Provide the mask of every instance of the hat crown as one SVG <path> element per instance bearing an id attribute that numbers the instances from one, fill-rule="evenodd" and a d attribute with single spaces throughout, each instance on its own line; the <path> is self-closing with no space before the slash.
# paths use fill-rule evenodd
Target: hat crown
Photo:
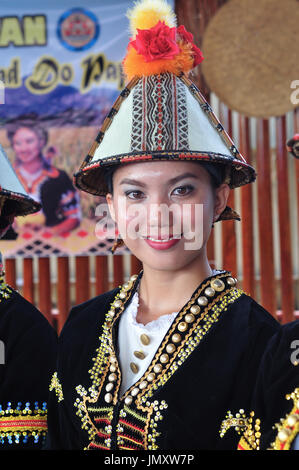
<path id="1" fill-rule="evenodd" d="M 211 154 L 219 155 L 231 161 L 238 152 L 235 148 L 208 104 L 194 85 L 184 76 L 179 77 L 169 73 L 147 76 L 137 79 L 132 88 L 122 98 L 119 107 L 112 112 L 98 140 L 98 145 L 91 159 L 91 163 L 115 156 L 127 156 L 145 153 L 151 154 L 155 153 L 163 158 L 163 152 L 179 155 L 188 152 L 206 155 Z"/>

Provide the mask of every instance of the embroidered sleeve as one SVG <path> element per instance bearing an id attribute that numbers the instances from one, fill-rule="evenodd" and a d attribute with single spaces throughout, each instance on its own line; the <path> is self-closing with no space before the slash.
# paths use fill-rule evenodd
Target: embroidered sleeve
<path id="1" fill-rule="evenodd" d="M 35 402 L 33 407 L 31 407 L 29 402 L 25 403 L 25 407 L 22 408 L 22 403 L 18 402 L 15 409 L 11 407 L 11 403 L 9 402 L 4 410 L 0 404 L 0 450 L 2 445 L 9 444 L 27 444 L 29 440 L 35 444 L 37 444 L 45 438 L 47 431 L 47 405 L 44 401 L 40 407 L 38 402 Z"/>
<path id="2" fill-rule="evenodd" d="M 55 393 L 57 397 L 58 402 L 60 402 L 64 400 L 63 392 L 61 383 L 60 382 L 58 377 L 57 372 L 55 372 L 52 377 L 51 382 L 49 388 L 50 391 L 55 391 Z"/>

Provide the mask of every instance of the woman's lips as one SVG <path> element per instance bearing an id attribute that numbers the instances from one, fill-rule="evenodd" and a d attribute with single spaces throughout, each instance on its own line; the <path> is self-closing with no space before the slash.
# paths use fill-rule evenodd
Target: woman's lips
<path id="1" fill-rule="evenodd" d="M 182 236 L 182 235 L 178 236 L 173 236 L 175 237 L 169 236 L 164 238 L 151 239 L 147 237 L 144 238 L 145 242 L 151 247 L 157 250 L 164 250 L 168 249 L 172 247 L 179 242 Z"/>

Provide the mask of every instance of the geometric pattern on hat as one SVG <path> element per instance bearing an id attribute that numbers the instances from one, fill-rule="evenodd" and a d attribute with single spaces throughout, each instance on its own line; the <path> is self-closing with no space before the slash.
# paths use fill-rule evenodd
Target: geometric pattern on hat
<path id="1" fill-rule="evenodd" d="M 30 197 L 29 197 L 15 173 L 1 144 L 0 145 L 0 199 L 4 198 L 4 200 L 8 199 L 14 202 L 15 216 L 25 215 L 37 212 L 41 209 L 41 205 Z"/>
<path id="2" fill-rule="evenodd" d="M 208 104 L 194 83 L 183 74 L 178 76 L 168 73 L 146 77 L 132 79 L 117 99 L 108 115 L 104 121 L 99 133 L 79 171 L 74 176 L 74 182 L 77 187 L 92 194 L 105 196 L 108 190 L 104 177 L 104 169 L 115 164 L 143 161 L 178 160 L 203 161 L 226 165 L 227 171 L 226 181 L 232 189 L 254 181 L 256 177 L 255 169 L 248 164 L 239 152 Z"/>
<path id="3" fill-rule="evenodd" d="M 133 97 L 132 108 L 132 129 L 131 136 L 130 151 L 162 150 L 171 149 L 176 150 L 189 147 L 188 140 L 188 126 L 187 103 L 184 84 L 173 75 L 166 73 L 162 75 L 145 77 L 139 81 L 132 92 Z"/>
<path id="4" fill-rule="evenodd" d="M 256 176 L 255 170 L 248 164 L 239 152 L 197 87 L 188 77 L 190 70 L 202 62 L 203 58 L 201 51 L 193 42 L 193 36 L 182 24 L 177 28 L 175 14 L 165 0 L 140 0 L 128 13 L 132 35 L 123 64 L 123 70 L 129 82 L 116 101 L 104 122 L 97 137 L 79 170 L 74 176 L 74 183 L 80 189 L 93 194 L 105 196 L 108 190 L 105 178 L 105 167 L 133 162 L 170 160 L 186 160 L 204 162 L 224 167 L 224 182 L 233 188 L 252 182 Z M 240 218 L 235 212 L 227 207 L 218 220 Z"/>

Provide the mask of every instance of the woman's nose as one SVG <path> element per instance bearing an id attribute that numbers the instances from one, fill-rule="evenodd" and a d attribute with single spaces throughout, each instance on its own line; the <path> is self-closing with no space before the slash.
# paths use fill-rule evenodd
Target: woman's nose
<path id="1" fill-rule="evenodd" d="M 167 227 L 172 226 L 175 216 L 175 212 L 172 204 L 167 201 L 161 199 L 159 202 L 155 201 L 148 204 L 147 209 L 147 222 L 149 227 Z"/>

